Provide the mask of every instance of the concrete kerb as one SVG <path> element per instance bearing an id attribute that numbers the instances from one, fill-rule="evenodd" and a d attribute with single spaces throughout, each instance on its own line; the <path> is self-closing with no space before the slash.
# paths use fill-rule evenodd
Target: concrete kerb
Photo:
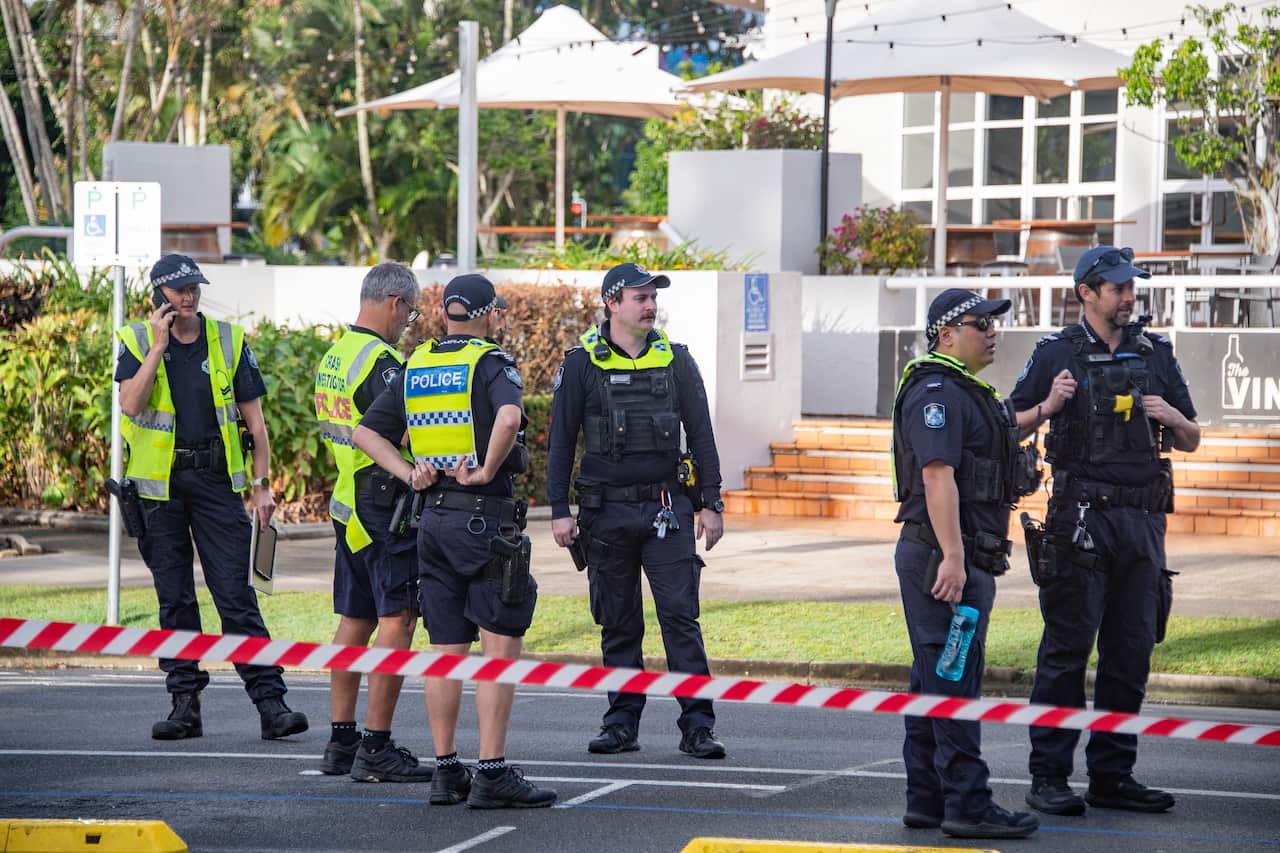
<path id="1" fill-rule="evenodd" d="M 907 692 L 910 669 L 909 665 L 842 662 L 721 659 L 710 659 L 710 670 L 718 677 L 789 681 L 810 685 Z M 1280 710 L 1280 680 L 1239 677 L 1151 673 L 1145 698 L 1160 703 Z M 112 669 L 158 672 L 153 659 L 121 656 L 99 656 L 43 650 L 0 648 L 0 667 L 15 669 Z M 1029 697 L 1033 673 L 1014 667 L 988 667 L 984 674 L 984 695 L 991 697 Z M 598 655 L 571 653 L 529 653 L 522 657 L 533 660 L 594 666 L 601 665 Z M 665 671 L 665 657 L 645 656 L 645 669 Z M 234 671 L 230 663 L 208 662 L 201 666 L 212 671 Z M 323 674 L 325 670 L 290 669 L 295 672 Z M 1091 669 L 1087 674 L 1088 685 L 1093 685 L 1095 673 Z"/>

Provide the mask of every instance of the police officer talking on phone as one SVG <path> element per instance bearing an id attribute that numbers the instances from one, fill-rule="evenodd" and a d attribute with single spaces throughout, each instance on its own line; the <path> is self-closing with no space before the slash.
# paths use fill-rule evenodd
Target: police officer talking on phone
<path id="1" fill-rule="evenodd" d="M 685 346 L 671 343 L 664 332 L 655 328 L 658 289 L 670 286 L 670 279 L 626 262 L 608 270 L 600 290 L 607 320 L 582 334 L 581 345 L 568 351 L 555 381 L 548 463 L 548 498 L 553 510 L 553 537 L 563 547 L 580 547 L 585 537 L 591 612 L 600 629 L 604 665 L 641 669 L 644 628 L 641 589 L 642 566 L 653 594 L 670 671 L 708 675 L 709 669 L 699 622 L 699 583 L 703 562 L 696 552 L 696 538 L 704 536 L 708 552 L 722 536 L 719 460 L 704 385 L 696 364 Z M 588 743 L 589 752 L 607 754 L 638 750 L 638 728 L 645 701 L 644 694 L 611 693 L 600 734 Z M 698 758 L 725 758 L 725 747 L 713 734 L 715 715 L 710 699 L 680 698 L 680 751 Z M 695 516 L 694 502 L 678 482 L 681 424 L 700 469 L 693 492 L 701 511 Z M 580 479 L 574 484 L 579 510 L 577 524 L 569 512 L 569 489 L 579 432 L 585 437 Z"/>
<path id="2" fill-rule="evenodd" d="M 1190 453 L 1201 441 L 1195 409 L 1169 340 L 1131 323 L 1135 301 L 1134 280 L 1151 274 L 1133 265 L 1133 250 L 1103 245 L 1086 251 L 1074 269 L 1075 293 L 1083 308 L 1080 322 L 1041 339 L 1011 394 L 1024 436 L 1050 420 L 1045 454 L 1053 469 L 1053 490 L 1038 559 L 1031 562 L 1045 622 L 1030 701 L 1068 707 L 1085 707 L 1086 668 L 1096 637 L 1098 654 L 1094 709 L 1138 714 L 1145 692 L 1153 646 L 1162 638 L 1173 594 L 1165 557 L 1166 513 L 1172 509 L 1172 477 L 1169 461 L 1160 455 L 1172 448 Z M 1136 735 L 1092 731 L 1085 753 L 1090 785 L 1083 799 L 1068 786 L 1080 733 L 1074 729 L 1030 728 L 1032 789 L 1025 798 L 1036 810 L 1057 815 L 1082 815 L 1088 805 L 1142 812 L 1164 812 L 1175 804 L 1173 795 L 1135 782 Z"/>
<path id="3" fill-rule="evenodd" d="M 1019 451 L 1015 417 L 993 388 L 975 375 L 993 361 L 997 343 L 997 316 L 1009 311 L 1010 300 L 988 300 L 966 289 L 948 289 L 935 298 L 928 311 L 928 354 L 906 365 L 893 408 L 893 463 L 895 494 L 901 504 L 896 520 L 903 525 L 894 556 L 913 659 L 910 680 L 911 692 L 971 698 L 981 696 L 986 631 L 995 595 L 996 577 L 1007 569 L 1009 509 L 1018 495 L 1034 488 L 1034 461 L 1028 463 Z M 1023 838 L 1037 831 L 1040 822 L 1030 813 L 1012 813 L 993 803 L 988 768 L 981 755 L 979 722 L 906 716 L 903 753 L 907 776 L 907 807 L 902 821 L 908 828 L 939 828 L 949 836 L 968 838 Z M 956 604 L 974 608 L 980 615 L 958 681 L 937 672 Z"/>
<path id="4" fill-rule="evenodd" d="M 148 319 L 118 328 L 119 354 L 115 380 L 120 383 L 123 437 L 128 446 L 126 477 L 142 501 L 146 527 L 137 545 L 153 579 L 159 602 L 161 628 L 201 631 L 194 578 L 192 539 L 200 557 L 205 581 L 220 616 L 222 633 L 269 637 L 248 577 L 252 523 L 267 527 L 275 507 L 269 484 L 270 457 L 268 438 L 260 401 L 267 391 L 241 327 L 200 314 L 201 285 L 209 282 L 192 259 L 171 253 L 159 259 L 150 272 L 154 310 Z M 200 693 L 210 679 L 195 661 L 160 659 L 173 706 L 168 718 L 153 725 L 152 738 L 168 740 L 202 736 Z M 286 690 L 280 667 L 236 663 L 236 668 L 259 712 L 262 739 L 280 738 L 307 730 L 306 715 L 290 710 L 283 700 Z M 252 440 L 252 456 L 247 459 L 239 422 Z M 241 494 L 249 490 L 251 513 L 246 513 Z"/>
<path id="5" fill-rule="evenodd" d="M 421 515 L 418 520 L 419 604 L 433 650 L 445 654 L 468 655 L 477 637 L 486 656 L 517 659 L 537 601 L 537 584 L 529 574 L 528 538 L 521 535 L 523 516 L 514 497 L 513 473 L 527 471 L 527 451 L 517 440 L 524 423 L 522 380 L 513 360 L 492 340 L 506 305 L 489 280 L 475 273 L 454 277 L 444 288 L 442 307 L 447 335 L 420 344 L 389 388 L 374 401 L 353 434 L 354 443 L 380 467 L 420 494 Z M 427 709 L 437 756 L 429 800 L 432 805 L 466 804 L 477 809 L 549 807 L 557 794 L 528 782 L 519 768 L 506 763 L 506 736 L 515 694 L 514 685 L 482 681 L 475 690 L 480 739 L 478 773 L 460 763 L 455 749 L 463 685 L 457 680 L 426 678 Z M 401 457 L 400 441 L 407 431 L 413 463 Z"/>

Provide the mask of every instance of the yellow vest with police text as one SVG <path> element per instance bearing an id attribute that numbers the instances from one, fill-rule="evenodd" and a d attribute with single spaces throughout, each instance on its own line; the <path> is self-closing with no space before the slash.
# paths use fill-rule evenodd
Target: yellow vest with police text
<path id="1" fill-rule="evenodd" d="M 464 458 L 468 467 L 478 467 L 477 440 L 471 402 L 471 394 L 478 362 L 487 353 L 498 349 L 498 344 L 472 337 L 459 349 L 449 352 L 435 352 L 436 340 L 429 340 L 420 345 L 411 356 L 405 368 L 404 391 L 405 410 L 411 451 L 415 461 L 426 461 L 438 469 L 450 469 Z"/>
<path id="2" fill-rule="evenodd" d="M 658 340 L 651 342 L 646 352 L 637 360 L 617 354 L 602 337 L 597 325 L 592 325 L 579 339 L 594 364 L 601 369 L 611 371 L 635 371 L 667 367 L 674 360 L 671 345 L 665 331 L 657 329 Z M 595 351 L 600 347 L 600 352 Z"/>
<path id="3" fill-rule="evenodd" d="M 150 396 L 144 409 L 135 417 L 125 417 L 122 423 L 122 436 L 128 447 L 129 455 L 126 476 L 134 482 L 141 497 L 154 500 L 168 500 L 169 482 L 176 440 L 176 410 L 170 390 L 165 363 L 160 360 Z M 226 466 L 233 490 L 241 493 L 249 487 L 237 424 L 238 412 L 233 392 L 233 381 L 243 347 L 244 331 L 241 326 L 204 317 L 208 354 L 209 376 L 215 414 L 226 458 Z M 116 329 L 116 336 L 139 362 L 144 361 L 153 344 L 153 330 L 148 322 L 138 322 Z"/>
<path id="4" fill-rule="evenodd" d="M 338 472 L 329 506 L 330 517 L 345 526 L 345 539 L 350 552 L 355 553 L 371 544 L 372 539 L 356 511 L 356 474 L 374 464 L 371 458 L 353 444 L 352 435 L 363 415 L 355 403 L 354 394 L 365 381 L 382 355 L 389 354 L 402 366 L 404 360 L 394 347 L 376 335 L 354 330 L 346 332 L 326 353 L 317 370 L 314 392 L 315 410 L 322 438 L 333 456 Z"/>

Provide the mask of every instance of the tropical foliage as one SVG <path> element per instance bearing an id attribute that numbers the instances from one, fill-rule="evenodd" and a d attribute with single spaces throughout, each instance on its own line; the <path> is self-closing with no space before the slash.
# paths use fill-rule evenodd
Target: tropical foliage
<path id="1" fill-rule="evenodd" d="M 852 274 L 864 271 L 877 272 L 886 270 L 891 274 L 900 269 L 918 268 L 925 263 L 927 232 L 920 224 L 914 212 L 892 208 L 856 207 L 852 216 L 844 213 L 841 221 L 819 245 L 817 250 L 828 274 Z"/>

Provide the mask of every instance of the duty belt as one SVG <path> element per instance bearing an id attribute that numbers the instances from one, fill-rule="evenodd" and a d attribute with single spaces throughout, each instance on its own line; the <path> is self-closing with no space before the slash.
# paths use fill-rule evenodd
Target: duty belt
<path id="1" fill-rule="evenodd" d="M 423 508 L 440 508 L 464 511 L 487 518 L 496 518 L 500 526 L 516 524 L 516 502 L 510 498 L 483 495 L 452 490 L 436 489 L 424 493 Z"/>
<path id="2" fill-rule="evenodd" d="M 225 469 L 225 455 L 221 443 L 215 442 L 195 447 L 176 447 L 173 454 L 172 470 L 198 469 Z"/>
<path id="3" fill-rule="evenodd" d="M 962 534 L 962 543 L 966 553 L 978 568 L 997 576 L 1007 571 L 1007 562 L 1004 558 L 1011 554 L 1012 542 L 995 534 L 980 532 L 973 536 Z M 937 550 L 940 545 L 933 530 L 928 525 L 908 521 L 903 524 L 902 537 L 907 540 Z"/>
<path id="4" fill-rule="evenodd" d="M 1170 496 L 1168 489 L 1162 486 L 1138 486 L 1134 487 L 1080 480 L 1072 478 L 1066 487 L 1066 497 L 1068 501 L 1089 503 L 1092 508 L 1099 509 L 1133 507 L 1155 512 L 1167 512 Z"/>
<path id="5" fill-rule="evenodd" d="M 579 505 L 597 507 L 604 501 L 617 502 L 632 502 L 657 501 L 661 499 L 661 492 L 665 491 L 675 493 L 679 487 L 673 483 L 634 484 L 626 486 L 617 486 L 593 483 L 578 482 L 574 485 Z"/>

